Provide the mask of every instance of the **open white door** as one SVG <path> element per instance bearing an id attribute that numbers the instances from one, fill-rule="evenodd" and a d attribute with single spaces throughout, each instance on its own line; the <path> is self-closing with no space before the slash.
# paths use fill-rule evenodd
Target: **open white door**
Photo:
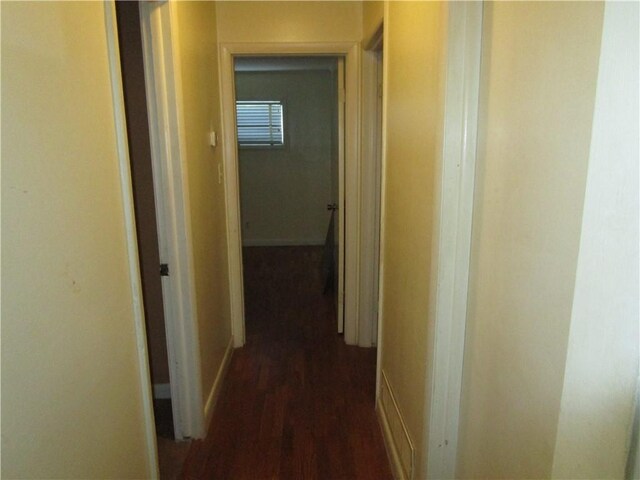
<path id="1" fill-rule="evenodd" d="M 174 431 L 176 440 L 201 438 L 206 434 L 200 368 L 200 359 L 192 259 L 192 247 L 187 185 L 183 161 L 184 157 L 180 114 L 182 107 L 180 79 L 175 49 L 173 2 L 147 1 L 139 3 L 140 11 L 145 78 L 149 123 L 154 191 L 158 229 L 158 242 L 160 254 L 163 296 Z"/>
<path id="2" fill-rule="evenodd" d="M 236 146 L 234 77 L 233 56 L 328 56 L 341 58 L 337 78 L 339 85 L 338 132 L 339 142 L 337 161 L 340 174 L 337 202 L 338 212 L 336 226 L 337 233 L 333 232 L 329 239 L 335 238 L 331 244 L 338 247 L 337 263 L 338 283 L 336 303 L 338 307 L 338 330 L 344 333 L 344 342 L 355 346 L 358 342 L 357 324 L 358 316 L 358 223 L 360 203 L 359 167 L 360 141 L 359 116 L 360 94 L 360 44 L 356 42 L 323 43 L 224 43 L 220 45 L 220 56 L 223 129 L 225 192 L 226 200 L 232 328 L 236 348 L 244 345 L 244 307 L 242 281 L 241 239 L 238 162 Z M 348 189 L 350 197 L 348 206 L 344 195 Z M 355 221 L 345 224 L 347 216 Z"/>

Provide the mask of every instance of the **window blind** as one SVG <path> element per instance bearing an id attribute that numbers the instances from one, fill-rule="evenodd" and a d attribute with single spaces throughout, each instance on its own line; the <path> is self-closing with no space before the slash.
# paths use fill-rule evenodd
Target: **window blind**
<path id="1" fill-rule="evenodd" d="M 236 101 L 237 125 L 237 134 L 239 146 L 280 146 L 284 144 L 283 125 L 283 107 L 281 101 Z"/>

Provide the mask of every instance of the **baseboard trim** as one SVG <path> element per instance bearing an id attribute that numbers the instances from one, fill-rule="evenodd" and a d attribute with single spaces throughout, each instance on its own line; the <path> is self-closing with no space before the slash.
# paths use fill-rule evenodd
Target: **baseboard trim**
<path id="1" fill-rule="evenodd" d="M 396 480 L 411 480 L 414 478 L 415 460 L 415 449 L 406 426 L 401 412 L 390 384 L 389 383 L 385 371 L 381 371 L 382 381 L 380 394 L 377 403 L 377 410 L 382 428 L 384 441 L 390 461 L 393 475 Z"/>
<path id="2" fill-rule="evenodd" d="M 391 466 L 392 474 L 395 480 L 406 480 L 402 467 L 400 458 L 397 447 L 392 435 L 386 413 L 380 399 L 378 399 L 376 406 L 376 410 L 383 434 L 383 438 L 389 461 Z"/>
<path id="3" fill-rule="evenodd" d="M 163 383 L 161 384 L 153 384 L 153 399 L 171 399 L 171 394 L 170 383 Z"/>
<path id="4" fill-rule="evenodd" d="M 208 431 L 214 409 L 218 399 L 224 380 L 226 376 L 233 352 L 234 342 L 233 336 L 230 337 L 225 353 L 209 394 L 205 407 L 204 413 L 205 419 L 205 431 Z"/>
<path id="5" fill-rule="evenodd" d="M 325 244 L 325 239 L 243 239 L 242 244 L 243 247 L 268 246 L 321 246 Z"/>

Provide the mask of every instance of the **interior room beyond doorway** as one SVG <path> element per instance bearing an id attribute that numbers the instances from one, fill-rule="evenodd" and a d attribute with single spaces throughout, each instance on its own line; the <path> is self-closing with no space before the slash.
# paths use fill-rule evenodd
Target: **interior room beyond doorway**
<path id="1" fill-rule="evenodd" d="M 323 278 L 318 292 L 335 298 L 334 319 L 342 307 L 338 298 L 342 272 L 342 230 L 340 222 L 341 182 L 342 105 L 339 96 L 343 72 L 341 60 L 335 57 L 238 57 L 235 61 L 236 112 L 243 256 L 270 258 L 270 252 L 286 258 L 285 263 L 297 263 L 305 251 L 318 259 L 308 267 L 320 270 Z M 251 335 L 250 314 L 247 318 L 247 334 Z M 244 262 L 245 275 L 253 276 L 253 272 L 246 272 L 248 262 Z M 317 272 L 309 272 L 310 278 Z"/>

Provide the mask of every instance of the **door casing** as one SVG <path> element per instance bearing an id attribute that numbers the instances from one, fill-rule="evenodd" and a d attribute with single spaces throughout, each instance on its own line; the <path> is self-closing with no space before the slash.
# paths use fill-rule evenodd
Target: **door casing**
<path id="1" fill-rule="evenodd" d="M 427 371 L 425 399 L 430 398 L 430 412 L 425 416 L 424 433 L 426 439 L 423 456 L 426 463 L 421 469 L 427 473 L 427 479 L 456 478 L 456 469 L 465 339 L 473 209 L 474 202 L 482 32 L 483 2 L 451 2 L 448 6 L 447 35 L 445 109 L 442 153 L 436 215 L 437 246 L 434 252 L 437 275 L 435 298 L 435 333 L 432 369 Z"/>
<path id="2" fill-rule="evenodd" d="M 344 170 L 345 206 L 343 213 L 348 220 L 345 224 L 344 243 L 346 251 L 344 271 L 344 339 L 347 344 L 358 344 L 359 282 L 358 271 L 360 216 L 360 98 L 360 46 L 356 41 L 335 43 L 226 43 L 220 45 L 220 78 L 223 122 L 222 133 L 224 140 L 224 172 L 227 221 L 227 233 L 232 331 L 235 348 L 241 347 L 245 342 L 245 327 L 242 264 L 242 252 L 238 160 L 235 118 L 234 56 L 328 56 L 345 58 L 345 166 Z"/>

